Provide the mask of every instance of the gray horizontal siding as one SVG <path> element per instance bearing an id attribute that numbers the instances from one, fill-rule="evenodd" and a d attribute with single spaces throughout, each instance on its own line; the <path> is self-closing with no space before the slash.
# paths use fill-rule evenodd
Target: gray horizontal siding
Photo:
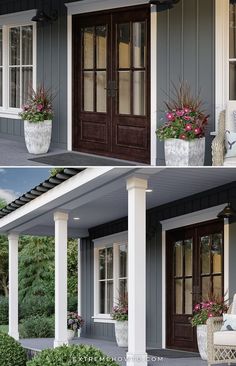
<path id="1" fill-rule="evenodd" d="M 197 194 L 177 201 L 171 202 L 167 204 L 147 211 L 147 279 L 147 347 L 158 347 L 162 347 L 162 231 L 160 221 L 218 205 L 225 203 L 229 201 L 236 207 L 236 182 L 233 183 Z M 82 240 L 82 290 L 81 294 L 82 298 L 82 314 L 85 318 L 86 322 L 83 332 L 84 336 L 100 339 L 114 340 L 114 326 L 111 324 L 94 323 L 92 319 L 93 313 L 94 290 L 93 275 L 93 247 L 92 240 L 101 237 L 110 235 L 127 230 L 128 225 L 127 220 L 127 216 L 114 222 L 106 223 L 97 227 L 89 229 L 90 237 Z M 235 244 L 236 228 L 236 222 L 231 222 L 230 227 L 230 281 L 229 288 L 231 297 L 236 291 L 235 277 L 236 275 L 235 268 L 236 248 Z"/>

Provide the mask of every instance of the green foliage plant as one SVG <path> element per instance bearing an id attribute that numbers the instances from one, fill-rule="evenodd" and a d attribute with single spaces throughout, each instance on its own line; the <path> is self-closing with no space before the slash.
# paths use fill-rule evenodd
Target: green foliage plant
<path id="1" fill-rule="evenodd" d="M 55 323 L 54 317 L 49 318 L 36 315 L 38 316 L 32 316 L 22 321 L 20 325 L 20 332 L 21 338 L 50 338 L 54 337 L 54 321 Z"/>
<path id="2" fill-rule="evenodd" d="M 0 325 L 4 325 L 8 324 L 8 311 L 9 313 L 8 306 L 8 298 L 6 297 L 1 296 L 0 299 Z"/>
<path id="3" fill-rule="evenodd" d="M 0 365 L 3 366 L 25 366 L 26 364 L 26 353 L 22 346 L 16 341 L 11 337 L 6 334 L 0 333 Z"/>
<path id="4" fill-rule="evenodd" d="M 107 356 L 99 350 L 91 346 L 83 345 L 78 346 L 72 345 L 74 346 L 65 346 L 59 347 L 55 349 L 51 349 L 40 352 L 33 360 L 27 362 L 27 366 L 89 366 L 119 366 L 111 358 Z"/>

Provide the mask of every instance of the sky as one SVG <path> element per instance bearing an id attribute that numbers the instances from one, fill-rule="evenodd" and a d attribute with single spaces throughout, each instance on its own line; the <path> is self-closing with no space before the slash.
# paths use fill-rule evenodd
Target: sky
<path id="1" fill-rule="evenodd" d="M 8 203 L 9 203 L 30 190 L 40 183 L 47 179 L 50 175 L 50 168 L 0 168 L 0 199 L 4 199 Z"/>

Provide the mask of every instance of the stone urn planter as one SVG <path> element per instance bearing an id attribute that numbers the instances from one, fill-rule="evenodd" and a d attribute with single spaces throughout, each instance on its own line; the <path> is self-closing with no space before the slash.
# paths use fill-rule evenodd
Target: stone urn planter
<path id="1" fill-rule="evenodd" d="M 202 359 L 202 360 L 206 361 L 207 359 L 207 325 L 198 325 L 197 328 L 197 342 L 200 355 Z"/>
<path id="2" fill-rule="evenodd" d="M 115 333 L 117 344 L 120 347 L 128 347 L 128 321 L 116 321 L 115 324 Z"/>
<path id="3" fill-rule="evenodd" d="M 30 122 L 26 120 L 24 122 L 24 131 L 25 141 L 27 149 L 30 154 L 46 154 L 48 151 L 50 146 L 52 131 L 52 121 L 50 120 L 46 120 L 42 122 Z"/>
<path id="4" fill-rule="evenodd" d="M 196 139 L 188 141 L 180 139 L 166 139 L 164 143 L 165 143 L 165 156 L 166 166 L 204 166 L 205 150 L 205 137 L 202 138 Z"/>
<path id="5" fill-rule="evenodd" d="M 75 331 L 70 329 L 67 329 L 67 335 L 68 341 L 72 340 L 75 336 Z"/>

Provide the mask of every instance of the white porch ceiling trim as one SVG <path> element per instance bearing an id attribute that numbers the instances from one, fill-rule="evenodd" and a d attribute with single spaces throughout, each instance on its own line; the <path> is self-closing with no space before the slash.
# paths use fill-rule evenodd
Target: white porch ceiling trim
<path id="1" fill-rule="evenodd" d="M 162 230 L 166 231 L 194 224 L 212 220 L 217 218 L 217 214 L 225 207 L 227 203 L 205 209 L 198 211 L 192 212 L 192 213 L 179 216 L 170 219 L 164 220 L 160 222 L 162 226 Z"/>
<path id="2" fill-rule="evenodd" d="M 66 3 L 65 6 L 67 7 L 68 11 L 68 15 L 73 15 L 99 11 L 120 8 L 130 6 L 135 6 L 149 3 L 149 0 L 108 0 L 99 1 L 95 0 L 86 0 L 82 1 L 78 1 L 71 3 Z"/>

